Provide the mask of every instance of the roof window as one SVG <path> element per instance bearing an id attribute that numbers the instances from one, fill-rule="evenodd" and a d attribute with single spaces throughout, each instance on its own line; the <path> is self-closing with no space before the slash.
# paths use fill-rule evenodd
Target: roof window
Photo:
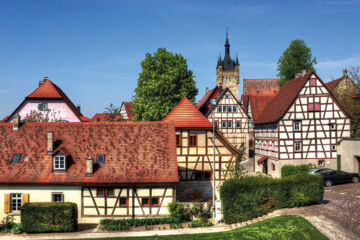
<path id="1" fill-rule="evenodd" d="M 105 160 L 105 155 L 103 154 L 98 154 L 96 160 L 97 163 L 100 164 L 104 164 Z"/>
<path id="2" fill-rule="evenodd" d="M 21 158 L 21 153 L 17 153 L 13 154 L 13 156 L 11 162 L 14 163 L 19 163 Z"/>

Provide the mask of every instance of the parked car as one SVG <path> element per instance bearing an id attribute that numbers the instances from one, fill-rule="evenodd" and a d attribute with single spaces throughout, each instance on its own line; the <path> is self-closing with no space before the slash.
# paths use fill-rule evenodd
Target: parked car
<path id="1" fill-rule="evenodd" d="M 325 168 L 314 168 L 316 169 L 311 169 L 309 172 L 309 174 L 313 174 L 312 175 L 316 174 L 320 174 L 322 172 L 326 171 L 330 171 L 333 169 Z"/>
<path id="2" fill-rule="evenodd" d="M 334 185 L 332 184 L 347 183 L 351 182 L 355 183 L 358 183 L 360 178 L 360 175 L 356 173 L 350 173 L 342 171 L 334 170 L 330 170 L 332 171 L 324 171 L 319 174 L 324 177 L 324 185 L 327 187 Z"/>

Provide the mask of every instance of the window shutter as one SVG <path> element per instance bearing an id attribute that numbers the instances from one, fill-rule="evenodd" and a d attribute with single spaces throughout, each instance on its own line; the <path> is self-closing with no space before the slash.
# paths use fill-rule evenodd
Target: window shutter
<path id="1" fill-rule="evenodd" d="M 24 205 L 24 204 L 29 202 L 29 194 L 22 194 L 22 205 Z"/>
<path id="2" fill-rule="evenodd" d="M 4 194 L 4 213 L 10 213 L 10 195 L 11 194 L 8 193 Z"/>

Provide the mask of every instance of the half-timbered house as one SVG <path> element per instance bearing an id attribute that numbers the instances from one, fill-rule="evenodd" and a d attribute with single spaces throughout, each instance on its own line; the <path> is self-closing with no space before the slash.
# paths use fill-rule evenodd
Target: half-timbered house
<path id="1" fill-rule="evenodd" d="M 175 199 L 175 187 L 178 180 L 178 172 L 175 142 L 175 128 L 173 124 L 164 122 L 140 122 L 132 123 L 98 122 L 76 123 L 29 123 L 19 124 L 18 119 L 14 119 L 13 123 L 0 123 L 0 186 L 0 219 L 12 214 L 18 221 L 20 206 L 27 202 L 44 202 L 69 201 L 77 203 L 79 215 L 79 223 L 97 223 L 101 218 L 112 217 L 130 217 L 159 216 L 168 214 L 167 207 L 168 203 Z"/>
<path id="2" fill-rule="evenodd" d="M 205 200 L 211 199 L 213 191 L 213 171 L 214 149 L 215 151 L 215 182 L 217 187 L 225 179 L 229 176 L 231 169 L 231 165 L 235 160 L 239 153 L 224 136 L 221 132 L 215 129 L 215 142 L 213 132 L 213 125 L 185 96 L 163 120 L 165 122 L 174 122 L 176 130 L 176 146 L 179 175 L 179 182 L 176 187 L 176 198 L 180 201 L 190 201 L 198 199 Z M 216 187 L 215 191 L 217 198 L 219 197 L 218 188 Z"/>
<path id="3" fill-rule="evenodd" d="M 308 72 L 285 84 L 281 91 L 274 97 L 255 121 L 255 169 L 275 177 L 280 177 L 282 166 L 290 164 L 294 165 L 312 163 L 320 167 L 337 168 L 336 151 L 336 145 L 342 138 L 350 136 L 350 117 L 341 105 L 335 98 L 315 72 Z"/>
<path id="4" fill-rule="evenodd" d="M 198 108 L 210 122 L 214 122 L 217 129 L 222 132 L 222 133 L 233 146 L 238 147 L 242 144 L 244 144 L 246 154 L 248 151 L 249 140 L 248 129 L 249 119 L 247 115 L 243 109 L 240 103 L 237 99 L 228 88 L 224 89 L 217 87 L 213 89 L 208 91 L 199 102 L 197 106 Z M 211 98 L 216 100 L 216 106 L 212 106 L 210 103 Z"/>

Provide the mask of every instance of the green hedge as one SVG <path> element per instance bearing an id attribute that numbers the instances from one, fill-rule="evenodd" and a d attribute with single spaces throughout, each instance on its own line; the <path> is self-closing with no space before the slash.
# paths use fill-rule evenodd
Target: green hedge
<path id="1" fill-rule="evenodd" d="M 64 203 L 58 202 L 55 203 L 51 202 L 37 202 L 35 203 L 28 203 L 24 204 L 21 208 L 21 225 L 24 232 L 29 233 L 57 232 L 71 232 L 76 231 L 77 227 L 77 219 L 78 215 L 77 210 L 77 204 L 69 202 Z"/>
<path id="2" fill-rule="evenodd" d="M 266 177 L 248 177 L 240 179 L 232 179 L 224 182 L 220 190 L 220 194 L 222 202 L 222 210 L 224 215 L 224 219 L 226 223 L 240 222 L 261 216 L 276 209 L 301 206 L 313 204 L 322 200 L 324 191 L 322 177 L 305 173 L 279 179 L 275 179 Z"/>
<path id="3" fill-rule="evenodd" d="M 181 220 L 177 218 L 171 217 L 157 217 L 149 218 L 151 217 L 147 218 L 143 218 L 121 219 L 102 219 L 100 220 L 100 224 L 102 225 L 104 230 L 111 230 L 109 231 L 118 230 L 128 230 L 132 227 L 144 226 L 148 226 L 162 224 L 177 224 L 181 223 Z"/>
<path id="4" fill-rule="evenodd" d="M 285 177 L 298 174 L 301 173 L 307 173 L 312 169 L 316 168 L 317 167 L 313 164 L 304 164 L 300 165 L 286 165 L 282 167 L 281 172 L 281 176 L 284 177 Z"/>

